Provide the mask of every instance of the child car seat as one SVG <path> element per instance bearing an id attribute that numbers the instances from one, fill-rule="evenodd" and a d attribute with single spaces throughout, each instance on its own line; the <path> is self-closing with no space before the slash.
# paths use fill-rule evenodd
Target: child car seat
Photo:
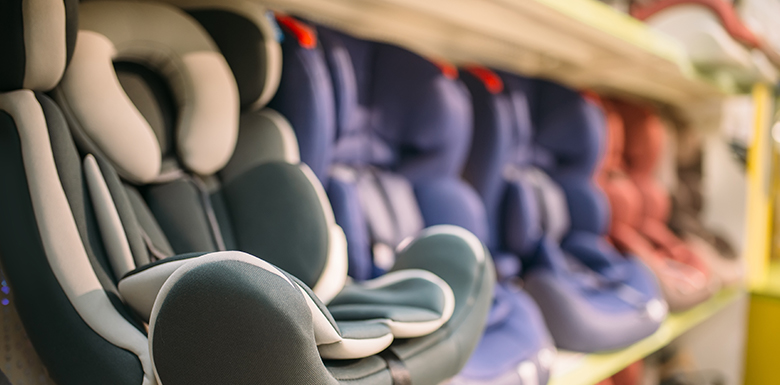
<path id="1" fill-rule="evenodd" d="M 281 43 L 283 55 L 283 74 L 280 87 L 269 105 L 289 119 L 296 132 L 300 146 L 301 160 L 311 168 L 325 186 L 327 182 L 333 142 L 335 138 L 336 123 L 335 118 L 335 108 L 331 80 L 321 47 L 318 43 L 314 28 L 285 15 L 277 15 L 283 31 L 284 37 Z M 354 270 L 364 268 L 358 264 L 350 264 L 350 274 L 354 275 Z M 355 247 L 349 244 L 350 251 Z"/>
<path id="2" fill-rule="evenodd" d="M 329 181 L 331 199 L 339 214 L 339 207 L 350 207 L 350 203 L 360 202 L 370 207 L 365 211 L 376 212 L 371 207 L 381 206 L 384 198 L 399 200 L 407 190 L 387 188 L 387 165 L 380 162 L 365 165 L 366 159 L 371 162 L 371 151 L 364 149 L 362 154 L 349 153 L 362 150 L 357 146 L 361 140 L 381 142 L 376 146 L 385 145 L 384 138 L 391 137 L 390 141 L 408 141 L 414 144 L 415 135 L 425 135 L 429 141 L 438 140 L 444 143 L 417 152 L 401 153 L 396 158 L 407 163 L 417 157 L 435 157 L 447 152 L 443 146 L 457 146 L 453 151 L 465 152 L 462 143 L 468 122 L 461 107 L 465 95 L 460 87 L 426 60 L 399 49 L 360 41 L 320 27 L 320 34 L 327 46 L 326 53 L 331 65 L 332 82 L 320 79 L 309 88 L 298 82 L 284 80 L 292 89 L 283 91 L 290 94 L 302 90 L 304 100 L 312 97 L 304 92 L 336 83 L 335 95 L 339 98 L 334 113 L 316 117 L 319 110 L 305 111 L 296 103 L 278 105 L 281 111 L 291 110 L 310 115 L 305 121 L 313 123 L 296 128 L 300 137 L 310 135 L 312 131 L 327 131 L 330 116 L 339 116 L 339 137 L 335 145 L 336 158 L 348 161 L 334 167 L 333 180 Z M 483 336 L 474 355 L 452 384 L 483 382 L 496 383 L 503 374 L 505 383 L 515 383 L 522 377 L 529 383 L 546 382 L 547 372 L 534 369 L 535 362 L 544 361 L 549 367 L 554 351 L 540 315 L 527 295 L 510 293 L 511 288 L 497 287 L 487 327 L 489 336 Z M 429 224 L 437 219 L 442 223 L 463 223 L 474 220 L 445 218 L 431 210 L 431 204 L 438 204 L 441 212 L 456 212 L 463 208 L 451 194 L 473 194 L 458 181 L 456 174 L 431 171 L 426 181 L 418 179 L 414 184 L 415 196 L 406 196 L 406 201 L 388 210 L 392 215 L 402 216 L 411 209 L 402 205 L 420 205 L 423 221 Z M 355 205 L 350 214 L 337 215 L 337 221 L 346 225 L 350 245 L 365 245 L 361 251 L 350 247 L 351 266 L 366 266 L 365 270 L 350 270 L 351 276 L 364 279 L 374 270 L 370 247 L 369 225 L 362 224 L 363 206 Z M 349 185 L 356 173 L 370 168 L 372 173 L 380 173 L 385 182 L 380 188 L 384 194 L 364 195 L 373 193 L 365 184 L 355 190 Z M 374 50 L 365 61 L 402 67 L 403 73 L 388 70 L 380 64 L 371 67 L 378 75 L 370 73 L 358 81 L 351 55 L 360 56 L 363 50 Z M 394 123 L 409 125 L 405 127 L 390 127 L 380 120 L 360 121 L 360 114 L 365 114 L 368 120 L 375 114 L 385 117 L 394 115 L 387 111 L 395 104 L 401 105 L 400 115 Z M 306 51 L 313 56 L 319 52 L 313 47 L 306 48 L 301 42 L 295 46 L 286 45 L 285 50 Z M 421 92 L 429 101 L 417 107 L 409 96 Z M 396 87 L 389 92 L 387 84 L 376 78 L 381 75 L 394 79 Z M 364 95 L 372 82 L 383 98 Z M 420 114 L 434 115 L 421 122 L 409 108 L 420 108 Z M 301 73 L 320 74 L 316 63 L 306 63 L 313 68 Z M 286 57 L 304 57 L 305 53 L 284 52 Z M 306 25 L 295 26 L 288 22 L 288 28 L 309 29 Z M 373 218 L 381 224 L 393 218 Z M 297 63 L 286 62 L 285 66 L 300 67 Z M 480 211 L 481 203 L 476 199 L 477 206 L 471 210 Z M 496 358 L 500 361 L 500 371 L 496 371 Z M 451 135 L 457 140 L 451 141 L 442 140 Z M 482 222 L 483 213 L 474 219 Z M 438 130 L 439 139 L 430 131 Z M 357 227 L 363 232 L 349 231 Z M 449 112 L 455 119 L 445 116 Z"/>
<path id="3" fill-rule="evenodd" d="M 602 238 L 605 205 L 591 182 L 594 167 L 601 154 L 603 120 L 597 109 L 575 92 L 553 84 L 501 73 L 511 108 L 511 117 L 507 127 L 484 138 L 494 135 L 499 139 L 482 141 L 483 148 L 473 150 L 465 175 L 484 196 L 489 211 L 498 204 L 500 218 L 492 221 L 499 238 L 497 247 L 522 259 L 524 287 L 539 305 L 558 348 L 588 352 L 620 348 L 647 336 L 657 329 L 666 312 L 653 277 L 643 266 L 633 259 L 623 260 Z M 506 154 L 486 164 L 480 154 Z M 508 143 L 509 149 L 502 151 L 497 147 Z"/>
<path id="4" fill-rule="evenodd" d="M 347 229 L 347 237 L 365 245 L 364 251 L 350 255 L 351 260 L 368 261 L 374 275 L 383 270 L 395 247 L 405 239 L 427 226 L 442 224 L 458 225 L 469 230 L 482 239 L 485 233 L 484 210 L 478 197 L 458 176 L 469 144 L 471 111 L 468 102 L 468 95 L 463 85 L 443 75 L 436 65 L 412 53 L 396 47 L 364 41 L 321 27 L 318 31 L 330 71 L 336 108 L 337 135 L 333 144 L 328 191 L 336 212 L 337 222 Z M 368 277 L 356 274 L 355 279 L 361 280 Z M 364 231 L 352 231 L 360 227 Z"/>
<path id="5" fill-rule="evenodd" d="M 668 212 L 668 204 L 652 178 L 653 167 L 638 168 L 633 179 L 629 176 L 625 146 L 628 144 L 627 132 L 621 112 L 615 101 L 606 100 L 602 102 L 608 118 L 607 122 L 609 154 L 602 166 L 600 182 L 610 201 L 613 208 L 611 221 L 610 236 L 617 247 L 624 251 L 637 255 L 656 273 L 671 311 L 676 311 L 686 309 L 707 299 L 711 294 L 711 288 L 708 281 L 706 267 L 681 244 L 677 242 L 671 233 L 663 228 L 663 218 Z M 656 137 L 634 138 L 635 141 L 644 142 L 657 141 L 655 148 L 660 143 L 658 136 L 664 133 L 649 133 Z M 632 154 L 633 158 L 648 156 L 653 166 L 658 158 L 658 149 L 652 149 L 657 154 Z M 642 159 L 633 163 L 642 165 Z M 634 127 L 635 130 L 643 130 L 643 127 Z M 642 124 L 634 119 L 633 124 Z M 638 178 L 642 187 L 635 182 Z M 677 249 L 672 255 L 672 247 Z M 642 188 L 647 189 L 643 196 Z"/>
<path id="6" fill-rule="evenodd" d="M 729 242 L 714 230 L 709 228 L 702 222 L 701 213 L 704 208 L 706 198 L 703 194 L 702 187 L 703 171 L 703 159 L 702 136 L 700 132 L 690 127 L 683 127 L 677 132 L 675 144 L 676 155 L 675 159 L 677 182 L 671 195 L 672 201 L 672 208 L 669 220 L 669 227 L 688 244 L 692 251 L 705 260 L 711 270 L 720 280 L 724 286 L 731 286 L 739 284 L 743 280 L 744 272 L 742 262 Z"/>
<path id="7" fill-rule="evenodd" d="M 517 258 L 505 252 L 499 247 L 500 241 L 502 186 L 496 184 L 501 181 L 500 173 L 501 166 L 490 166 L 503 161 L 512 150 L 511 142 L 505 139 L 511 136 L 512 111 L 508 96 L 503 89 L 503 83 L 498 75 L 486 68 L 472 66 L 461 72 L 461 78 L 470 90 L 474 113 L 472 141 L 468 164 L 464 171 L 470 178 L 483 180 L 487 183 L 474 183 L 482 189 L 478 190 L 485 203 L 489 225 L 487 245 L 493 255 L 500 281 L 496 286 L 493 305 L 485 331 L 472 357 L 458 376 L 451 381 L 451 385 L 482 384 L 546 384 L 555 355 L 555 347 L 540 310 L 527 293 L 517 286 L 515 278 L 520 268 Z"/>
<path id="8" fill-rule="evenodd" d="M 420 383 L 436 383 L 453 374 L 461 337 L 479 332 L 479 308 L 490 291 L 489 261 L 475 238 L 434 227 L 399 251 L 393 272 L 367 284 L 342 287 L 347 273 L 343 237 L 333 221 L 324 193 L 311 172 L 297 164 L 284 119 L 254 103 L 242 114 L 239 131 L 239 90 L 226 61 L 200 26 L 180 10 L 154 3 L 98 2 L 81 4 L 81 26 L 70 66 L 54 94 L 65 113 L 46 96 L 19 88 L 51 89 L 58 82 L 68 56 L 66 26 L 75 34 L 76 3 L 42 0 L 38 7 L 13 6 L 1 24 L 15 27 L 3 41 L 12 41 L 14 70 L 0 73 L 1 94 L 3 146 L 0 170 L 13 187 L 2 190 L 0 251 L 28 333 L 55 380 L 60 384 L 248 383 L 390 383 L 410 378 Z M 242 15 L 244 20 L 257 21 L 252 8 L 219 1 L 212 16 Z M 333 316 L 319 299 L 330 300 Z M 404 340 L 385 350 L 396 336 Z M 265 261 L 288 268 L 296 277 Z M 80 150 L 67 131 L 69 124 Z"/>
<path id="9" fill-rule="evenodd" d="M 484 233 L 484 215 L 478 197 L 456 176 L 467 146 L 469 114 L 467 94 L 460 84 L 444 77 L 439 69 L 428 61 L 399 48 L 363 41 L 321 27 L 316 30 L 324 52 L 331 80 L 313 83 L 312 87 L 329 87 L 335 101 L 333 114 L 307 120 L 321 124 L 295 128 L 301 137 L 316 129 L 328 129 L 321 123 L 335 115 L 337 135 L 331 145 L 332 162 L 326 183 L 337 221 L 345 230 L 349 244 L 350 265 L 363 267 L 349 272 L 357 281 L 381 274 L 393 257 L 394 249 L 427 226 L 440 224 L 461 225 L 479 234 Z M 479 338 L 478 333 L 464 343 L 470 353 Z M 457 363 L 459 369 L 469 356 L 464 354 Z M 284 49 L 312 49 L 300 45 Z M 452 134 L 445 135 L 444 129 L 452 129 Z M 285 56 L 301 56 L 286 52 Z M 280 105 L 280 109 L 296 108 Z"/>

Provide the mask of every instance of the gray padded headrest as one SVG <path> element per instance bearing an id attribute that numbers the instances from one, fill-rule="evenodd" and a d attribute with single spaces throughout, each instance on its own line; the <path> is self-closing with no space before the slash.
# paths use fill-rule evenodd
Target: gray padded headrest
<path id="1" fill-rule="evenodd" d="M 157 72 L 169 85 L 178 108 L 175 147 L 182 166 L 197 174 L 210 175 L 223 167 L 232 155 L 237 139 L 239 107 L 237 87 L 228 65 L 207 33 L 189 16 L 174 7 L 152 3 L 108 1 L 83 3 L 80 7 L 81 23 L 73 59 L 55 94 L 74 130 L 76 138 L 87 151 L 100 154 L 110 160 L 124 178 L 137 183 L 146 183 L 155 179 L 161 171 L 161 149 L 153 130 L 122 88 L 113 65 L 114 61 L 126 61 L 143 65 Z"/>
<path id="2" fill-rule="evenodd" d="M 74 48 L 78 23 L 77 0 L 5 0 L 0 2 L 0 92 L 4 92 L 22 89 L 29 89 L 39 91 L 47 91 L 55 87 L 60 80 Z"/>
<path id="3" fill-rule="evenodd" d="M 249 110 L 256 110 L 265 106 L 276 92 L 281 78 L 282 64 L 282 53 L 278 38 L 278 29 L 272 12 L 254 0 L 162 0 L 165 2 L 183 8 L 200 23 L 209 32 L 228 62 L 237 81 L 242 107 Z"/>

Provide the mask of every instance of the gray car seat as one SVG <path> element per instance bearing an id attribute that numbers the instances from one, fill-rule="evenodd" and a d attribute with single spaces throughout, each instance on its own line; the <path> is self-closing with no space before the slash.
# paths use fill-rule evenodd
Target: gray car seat
<path id="1" fill-rule="evenodd" d="M 455 374 L 484 323 L 493 283 L 491 265 L 483 247 L 471 233 L 448 225 L 433 228 L 406 243 L 389 274 L 366 283 L 345 285 L 347 266 L 344 240 L 317 179 L 299 162 L 294 137 L 284 118 L 261 107 L 274 87 L 272 78 L 254 75 L 258 87 L 233 78 L 227 62 L 203 28 L 191 17 L 168 5 L 133 2 L 92 2 L 79 5 L 69 0 L 6 1 L 0 8 L 0 48 L 6 55 L 0 68 L 0 176 L 7 183 L 0 193 L 0 255 L 27 333 L 55 381 L 60 384 L 246 384 L 269 383 L 310 384 L 435 384 Z M 253 26 L 262 36 L 265 10 L 250 3 L 222 2 L 213 6 L 216 17 L 238 14 L 228 26 Z M 270 45 L 238 35 L 236 41 L 247 42 L 246 52 Z M 54 88 L 55 102 L 41 92 Z M 76 13 L 82 18 L 76 41 Z M 273 68 L 265 58 L 258 70 Z"/>

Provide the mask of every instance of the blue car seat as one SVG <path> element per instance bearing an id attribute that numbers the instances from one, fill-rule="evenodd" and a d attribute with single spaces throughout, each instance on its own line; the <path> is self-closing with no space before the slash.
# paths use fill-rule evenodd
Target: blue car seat
<path id="1" fill-rule="evenodd" d="M 475 192 L 458 177 L 470 139 L 470 108 L 468 94 L 462 84 L 446 76 L 435 64 L 397 47 L 360 40 L 320 26 L 317 31 L 329 73 L 329 79 L 319 79 L 313 87 L 328 87 L 335 102 L 333 113 L 307 120 L 314 124 L 295 127 L 298 136 L 312 135 L 312 131 L 327 130 L 331 116 L 335 121 L 336 135 L 330 145 L 331 160 L 328 165 L 328 177 L 325 182 L 337 222 L 344 229 L 349 245 L 350 275 L 358 281 L 381 275 L 392 261 L 396 250 L 414 235 L 442 225 L 458 225 L 484 237 L 486 225 L 482 205 Z M 470 354 L 479 336 L 479 332 L 472 340 L 464 341 Z M 462 355 L 457 363 L 458 368 L 462 367 L 469 355 Z M 298 107 L 278 105 L 279 110 L 290 111 Z M 284 49 L 308 49 L 301 45 Z M 285 57 L 302 56 L 286 52 Z M 308 73 L 320 72 L 309 69 Z"/>
<path id="2" fill-rule="evenodd" d="M 511 112 L 509 120 L 489 115 L 483 119 L 508 120 L 503 129 L 495 128 L 473 147 L 464 175 L 476 188 L 485 200 L 495 237 L 492 246 L 500 250 L 495 254 L 519 258 L 522 264 L 498 263 L 499 268 L 505 266 L 502 276 L 516 274 L 521 265 L 524 288 L 537 302 L 558 349 L 591 352 L 621 348 L 649 335 L 657 329 L 666 314 L 666 307 L 660 296 L 657 283 L 648 269 L 634 258 L 623 259 L 603 238 L 609 206 L 592 181 L 594 169 L 603 152 L 604 122 L 599 110 L 576 92 L 554 84 L 501 73 Z M 488 114 L 496 113 L 486 108 Z"/>
<path id="3" fill-rule="evenodd" d="M 256 73 L 272 66 L 267 11 L 253 1 L 188 1 L 190 14 L 165 4 L 129 1 L 77 2 L 56 0 L 6 1 L 0 8 L 0 41 L 5 41 L 0 82 L 0 175 L 6 183 L 0 194 L 0 255 L 26 330 L 51 375 L 58 384 L 245 384 L 268 383 L 311 384 L 436 384 L 455 374 L 482 329 L 493 285 L 490 257 L 471 233 L 447 227 L 433 227 L 406 243 L 398 252 L 390 272 L 376 280 L 346 286 L 346 247 L 321 185 L 305 165 L 299 164 L 293 132 L 283 116 L 262 107 L 273 92 L 273 79 Z M 52 90 L 53 99 L 41 92 Z"/>
<path id="4" fill-rule="evenodd" d="M 436 64 L 398 47 L 361 40 L 326 28 L 318 28 L 331 76 L 336 104 L 336 137 L 333 143 L 328 190 L 337 220 L 345 229 L 348 239 L 364 246 L 350 255 L 350 261 L 370 267 L 352 276 L 359 280 L 382 274 L 394 250 L 402 241 L 425 228 L 439 224 L 458 225 L 484 240 L 486 233 L 484 210 L 478 196 L 459 176 L 470 141 L 471 110 L 467 91 L 461 83 L 446 76 Z"/>
<path id="5" fill-rule="evenodd" d="M 490 165 L 507 158 L 512 148 L 511 142 L 505 139 L 511 136 L 512 111 L 509 97 L 504 91 L 503 83 L 499 76 L 486 68 L 472 66 L 461 72 L 461 77 L 471 93 L 474 113 L 471 153 L 465 174 L 484 183 L 475 183 L 485 204 L 490 229 L 487 244 L 493 255 L 500 281 L 496 286 L 494 300 L 486 329 L 474 354 L 464 369 L 451 383 L 455 385 L 476 384 L 516 384 L 523 385 L 547 383 L 556 350 L 539 309 L 528 294 L 518 287 L 515 278 L 520 268 L 519 260 L 499 247 L 501 241 L 499 229 L 503 215 L 501 203 L 503 192 L 499 184 L 501 167 Z M 493 149 L 488 153 L 478 153 L 487 148 Z"/>

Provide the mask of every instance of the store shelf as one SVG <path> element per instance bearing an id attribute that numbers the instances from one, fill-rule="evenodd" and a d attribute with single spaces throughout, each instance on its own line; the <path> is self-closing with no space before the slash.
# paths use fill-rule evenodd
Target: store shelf
<path id="1" fill-rule="evenodd" d="M 582 354 L 566 352 L 561 352 L 555 364 L 549 385 L 592 385 L 608 377 L 634 362 L 645 357 L 663 347 L 682 334 L 718 312 L 744 294 L 742 290 L 732 290 L 722 291 L 706 302 L 688 311 L 671 315 L 661 326 L 658 331 L 649 337 L 625 349 L 608 353 L 596 354 Z"/>
<path id="2" fill-rule="evenodd" d="M 653 31 L 640 22 L 595 0 L 287 0 L 264 0 L 272 8 L 287 12 L 367 38 L 394 43 L 428 56 L 449 60 L 457 64 L 478 63 L 527 75 L 550 78 L 577 88 L 591 88 L 606 92 L 631 94 L 679 106 L 719 97 L 722 91 L 698 77 L 680 45 L 671 38 Z"/>

